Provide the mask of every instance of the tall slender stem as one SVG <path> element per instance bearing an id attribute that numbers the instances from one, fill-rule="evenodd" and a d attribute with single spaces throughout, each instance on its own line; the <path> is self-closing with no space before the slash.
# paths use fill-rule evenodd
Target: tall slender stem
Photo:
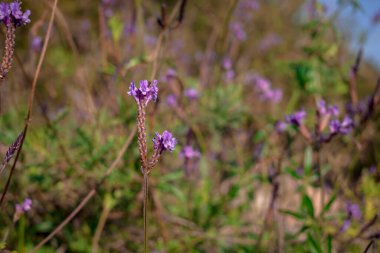
<path id="1" fill-rule="evenodd" d="M 143 204 L 144 228 L 144 253 L 147 253 L 147 213 L 148 195 L 148 173 L 146 172 L 144 172 L 144 181 L 143 185 L 144 199 Z"/>

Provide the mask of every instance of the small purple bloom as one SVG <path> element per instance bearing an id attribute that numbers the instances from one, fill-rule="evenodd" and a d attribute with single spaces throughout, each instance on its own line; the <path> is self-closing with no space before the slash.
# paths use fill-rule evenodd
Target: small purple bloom
<path id="1" fill-rule="evenodd" d="M 317 108 L 320 115 L 325 115 L 327 113 L 326 104 L 325 100 L 320 100 L 318 103 Z"/>
<path id="2" fill-rule="evenodd" d="M 175 95 L 173 94 L 171 94 L 167 96 L 166 99 L 166 104 L 171 107 L 173 107 L 177 105 L 177 99 Z"/>
<path id="3" fill-rule="evenodd" d="M 323 116 L 328 114 L 333 116 L 336 117 L 339 115 L 339 108 L 335 105 L 327 105 L 325 101 L 326 100 L 320 100 L 318 103 L 317 107 L 319 114 Z"/>
<path id="4" fill-rule="evenodd" d="M 340 227 L 340 232 L 342 233 L 344 232 L 350 227 L 351 223 L 351 219 L 345 219 L 343 224 L 341 228 Z"/>
<path id="5" fill-rule="evenodd" d="M 36 52 L 40 52 L 42 49 L 43 45 L 43 41 L 41 37 L 39 36 L 34 36 L 32 39 L 30 46 L 32 50 Z"/>
<path id="6" fill-rule="evenodd" d="M 353 129 L 354 123 L 351 117 L 347 116 L 345 116 L 345 117 L 341 123 L 340 128 L 340 132 L 344 135 L 346 135 Z"/>
<path id="7" fill-rule="evenodd" d="M 282 43 L 282 39 L 279 35 L 271 33 L 271 34 L 266 35 L 262 40 L 259 45 L 259 49 L 262 51 L 265 51 L 271 48 L 281 44 Z"/>
<path id="8" fill-rule="evenodd" d="M 199 98 L 199 92 L 194 88 L 189 88 L 184 91 L 184 95 L 189 99 L 191 100 L 195 100 Z"/>
<path id="9" fill-rule="evenodd" d="M 177 76 L 177 74 L 175 70 L 171 68 L 169 68 L 166 73 L 162 78 L 163 83 L 164 82 L 168 82 L 173 78 Z"/>
<path id="10" fill-rule="evenodd" d="M 301 110 L 296 112 L 292 114 L 285 116 L 285 121 L 290 124 L 292 124 L 296 126 L 300 126 L 302 123 L 302 122 L 306 116 L 307 115 L 305 111 L 303 109 Z"/>
<path id="11" fill-rule="evenodd" d="M 230 70 L 232 67 L 232 63 L 230 58 L 229 57 L 225 57 L 222 62 L 222 65 L 225 70 Z"/>
<path id="12" fill-rule="evenodd" d="M 331 106 L 328 106 L 328 112 L 332 115 L 336 117 L 339 115 L 339 108 L 335 105 Z"/>
<path id="13" fill-rule="evenodd" d="M 372 174 L 376 174 L 377 170 L 377 169 L 376 165 L 371 165 L 368 170 L 369 170 L 369 173 Z"/>
<path id="14" fill-rule="evenodd" d="M 170 152 L 174 150 L 177 143 L 177 142 L 176 138 L 174 138 L 171 132 L 165 130 L 160 136 L 160 134 L 156 132 L 154 139 L 153 137 L 154 149 L 159 151 L 161 153 L 166 150 L 170 151 Z"/>
<path id="15" fill-rule="evenodd" d="M 180 154 L 181 156 L 187 159 L 198 158 L 200 155 L 199 151 L 196 150 L 191 147 L 192 146 L 186 145 L 188 146 L 185 146 L 182 150 Z"/>
<path id="16" fill-rule="evenodd" d="M 332 119 L 334 120 L 331 120 L 329 125 L 330 133 L 332 134 L 336 134 L 338 133 L 340 128 L 340 124 L 339 120 L 335 119 Z"/>
<path id="17" fill-rule="evenodd" d="M 258 1 L 256 0 L 246 0 L 248 1 L 244 1 L 242 4 L 242 7 L 247 8 L 252 10 L 256 10 L 259 9 L 260 5 Z"/>
<path id="18" fill-rule="evenodd" d="M 157 85 L 158 81 L 156 80 L 155 80 L 151 83 L 146 80 L 142 80 L 141 82 L 140 80 L 140 87 L 138 88 L 136 87 L 134 82 L 131 82 L 129 89 L 128 95 L 133 96 L 138 104 L 142 103 L 142 105 L 146 106 L 150 100 L 156 101 L 158 94 L 158 89 Z"/>
<path id="19" fill-rule="evenodd" d="M 237 40 L 241 41 L 245 41 L 247 36 L 247 35 L 243 28 L 241 24 L 237 22 L 234 22 L 231 26 L 231 28 L 235 37 L 237 38 Z"/>
<path id="20" fill-rule="evenodd" d="M 275 89 L 271 87 L 271 84 L 269 80 L 260 76 L 255 76 L 257 77 L 253 77 L 255 84 L 256 89 L 260 96 L 260 99 L 264 101 L 269 101 L 275 103 L 277 103 L 281 101 L 282 97 L 282 90 L 280 89 Z"/>
<path id="21" fill-rule="evenodd" d="M 20 214 L 28 212 L 31 208 L 32 202 L 32 200 L 28 198 L 26 198 L 22 203 L 18 204 L 16 204 L 16 212 Z"/>
<path id="22" fill-rule="evenodd" d="M 346 211 L 348 215 L 349 220 L 350 219 L 354 219 L 359 220 L 361 218 L 362 214 L 360 208 L 357 204 L 354 204 L 349 202 L 348 204 L 347 202 L 345 209 L 346 207 Z"/>
<path id="23" fill-rule="evenodd" d="M 235 71 L 231 69 L 229 70 L 225 73 L 225 77 L 226 81 L 231 81 L 235 76 Z"/>
<path id="24" fill-rule="evenodd" d="M 275 128 L 278 133 L 281 133 L 285 131 L 287 127 L 288 124 L 282 121 L 277 121 L 275 125 Z"/>

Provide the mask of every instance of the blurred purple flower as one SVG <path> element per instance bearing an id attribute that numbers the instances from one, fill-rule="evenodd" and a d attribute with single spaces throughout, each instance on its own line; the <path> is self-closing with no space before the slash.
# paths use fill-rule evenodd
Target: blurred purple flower
<path id="1" fill-rule="evenodd" d="M 279 35 L 273 33 L 266 35 L 261 41 L 258 48 L 262 51 L 265 51 L 271 48 L 281 44 L 283 40 L 282 39 Z"/>
<path id="2" fill-rule="evenodd" d="M 195 100 L 199 98 L 199 92 L 194 88 L 189 88 L 184 91 L 184 95 L 189 99 L 191 100 Z"/>
<path id="3" fill-rule="evenodd" d="M 285 121 L 290 124 L 292 124 L 296 126 L 300 126 L 302 123 L 302 122 L 306 116 L 307 115 L 305 111 L 303 109 L 301 110 L 296 112 L 292 114 L 285 116 Z"/>
<path id="4" fill-rule="evenodd" d="M 330 115 L 337 117 L 339 114 L 339 108 L 335 105 L 327 105 L 325 101 L 326 100 L 321 100 L 318 102 L 317 109 L 318 111 L 321 116 Z"/>
<path id="5" fill-rule="evenodd" d="M 376 174 L 377 170 L 377 169 L 376 165 L 371 165 L 368 170 L 369 170 L 369 173 L 372 174 Z"/>
<path id="6" fill-rule="evenodd" d="M 353 129 L 354 123 L 351 117 L 350 117 L 346 115 L 342 122 L 341 123 L 340 128 L 340 132 L 345 135 L 347 134 Z"/>
<path id="7" fill-rule="evenodd" d="M 177 72 L 174 69 L 170 68 L 169 68 L 164 76 L 162 77 L 162 81 L 165 82 L 169 82 L 170 79 L 177 76 Z"/>
<path id="8" fill-rule="evenodd" d="M 225 73 L 225 77 L 226 81 L 231 81 L 235 76 L 235 71 L 231 69 L 229 70 Z"/>
<path id="9" fill-rule="evenodd" d="M 275 124 L 275 128 L 278 133 L 281 133 L 285 131 L 288 125 L 288 124 L 282 121 L 277 121 Z"/>
<path id="10" fill-rule="evenodd" d="M 226 70 L 230 70 L 232 67 L 232 63 L 230 58 L 228 57 L 224 57 L 222 63 L 222 67 Z"/>
<path id="11" fill-rule="evenodd" d="M 244 0 L 246 1 L 242 1 L 241 6 L 242 7 L 246 9 L 257 10 L 259 9 L 260 5 L 258 1 L 256 0 Z"/>
<path id="12" fill-rule="evenodd" d="M 30 46 L 31 49 L 36 52 L 40 52 L 42 49 L 43 45 L 43 41 L 41 37 L 39 36 L 34 36 L 32 39 Z"/>
<path id="13" fill-rule="evenodd" d="M 345 135 L 349 134 L 352 130 L 354 126 L 354 122 L 353 122 L 352 118 L 346 115 L 342 122 L 338 122 L 340 121 L 336 119 L 331 120 L 329 126 L 331 134 L 337 134 L 339 133 Z"/>
<path id="14" fill-rule="evenodd" d="M 335 105 L 331 106 L 328 107 L 328 112 L 332 115 L 336 117 L 339 116 L 339 108 Z"/>
<path id="15" fill-rule="evenodd" d="M 18 204 L 17 203 L 15 207 L 16 209 L 16 213 L 21 214 L 28 212 L 31 209 L 32 201 L 30 198 L 26 198 L 22 203 Z"/>
<path id="16" fill-rule="evenodd" d="M 281 101 L 283 93 L 282 94 L 282 90 L 278 89 L 273 89 L 271 86 L 271 85 L 270 81 L 260 76 L 259 76 L 254 77 L 254 78 L 256 86 L 256 89 L 260 96 L 261 100 L 265 101 L 269 101 L 275 103 L 277 103 Z"/>
<path id="17" fill-rule="evenodd" d="M 176 137 L 175 139 L 172 134 L 172 133 L 166 130 L 160 136 L 160 134 L 156 132 L 156 136 L 153 138 L 154 148 L 154 149 L 159 151 L 161 153 L 166 150 L 170 151 L 170 152 L 174 150 L 177 143 Z"/>
<path id="18" fill-rule="evenodd" d="M 192 146 L 188 145 L 186 145 L 182 150 L 180 154 L 181 156 L 182 157 L 188 159 L 196 158 L 200 157 L 200 153 L 199 151 L 192 148 Z"/>
<path id="19" fill-rule="evenodd" d="M 140 87 L 136 89 L 135 83 L 131 82 L 129 89 L 128 95 L 133 96 L 138 104 L 142 103 L 142 105 L 146 106 L 150 100 L 156 101 L 158 94 L 157 82 L 159 81 L 155 80 L 151 83 L 146 80 L 142 80 L 141 82 L 140 80 Z"/>
<path id="20" fill-rule="evenodd" d="M 237 40 L 241 41 L 245 41 L 247 36 L 247 35 L 242 26 L 241 23 L 237 22 L 233 22 L 231 25 L 231 28 L 233 33 Z"/>
<path id="21" fill-rule="evenodd" d="M 336 134 L 338 133 L 340 128 L 340 124 L 339 120 L 335 119 L 332 119 L 334 120 L 331 120 L 329 125 L 330 133 L 332 134 Z"/>
<path id="22" fill-rule="evenodd" d="M 166 103 L 168 106 L 173 107 L 177 105 L 177 99 L 175 95 L 173 94 L 169 94 L 166 98 Z"/>
<path id="23" fill-rule="evenodd" d="M 340 232 L 342 233 L 346 231 L 349 227 L 351 224 L 351 219 L 345 219 L 343 224 L 341 228 L 340 227 Z"/>
<path id="24" fill-rule="evenodd" d="M 347 214 L 349 219 L 353 219 L 358 220 L 361 218 L 362 214 L 360 208 L 357 204 L 355 204 L 348 202 L 345 207 Z"/>

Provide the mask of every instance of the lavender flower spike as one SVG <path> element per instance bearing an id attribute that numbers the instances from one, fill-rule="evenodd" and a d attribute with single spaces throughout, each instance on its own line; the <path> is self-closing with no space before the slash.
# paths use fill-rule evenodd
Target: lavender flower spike
<path id="1" fill-rule="evenodd" d="M 21 2 L 17 1 L 15 1 L 8 4 L 9 3 L 1 3 L 0 6 L 0 21 L 4 23 L 7 26 L 11 24 L 12 24 L 17 27 L 17 26 L 21 26 L 31 22 L 30 21 L 29 17 L 31 13 L 29 9 L 24 12 L 21 11 Z"/>
<path id="2" fill-rule="evenodd" d="M 129 89 L 128 95 L 133 96 L 138 104 L 146 106 L 150 100 L 156 101 L 158 94 L 158 89 L 157 85 L 158 81 L 154 80 L 153 82 L 148 82 L 147 80 L 144 80 L 140 81 L 140 86 L 141 87 L 137 88 L 134 82 L 131 82 Z"/>
<path id="3" fill-rule="evenodd" d="M 165 130 L 160 136 L 160 134 L 156 132 L 156 136 L 153 140 L 154 145 L 154 149 L 158 151 L 161 153 L 166 150 L 170 151 L 170 152 L 174 150 L 177 143 L 177 141 L 175 137 L 173 137 L 172 133 L 168 131 Z"/>

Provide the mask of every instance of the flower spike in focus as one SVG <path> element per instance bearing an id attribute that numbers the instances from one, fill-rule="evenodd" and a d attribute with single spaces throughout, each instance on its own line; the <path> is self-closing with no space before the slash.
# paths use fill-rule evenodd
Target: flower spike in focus
<path id="1" fill-rule="evenodd" d="M 138 104 L 146 106 L 149 102 L 151 100 L 156 101 L 158 94 L 158 89 L 157 85 L 158 81 L 154 80 L 153 82 L 148 82 L 147 80 L 143 80 L 138 84 L 140 84 L 138 89 L 133 81 L 131 83 L 129 89 L 128 95 L 133 96 Z"/>

